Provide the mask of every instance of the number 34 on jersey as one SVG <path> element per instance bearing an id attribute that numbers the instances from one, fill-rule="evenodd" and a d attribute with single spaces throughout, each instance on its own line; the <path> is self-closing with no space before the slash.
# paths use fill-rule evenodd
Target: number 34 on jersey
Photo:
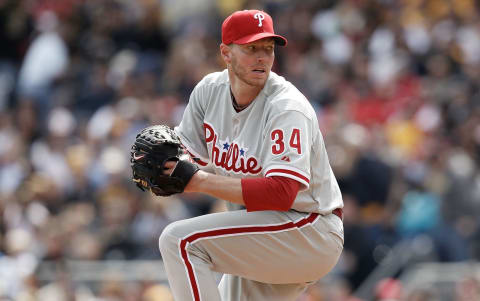
<path id="1" fill-rule="evenodd" d="M 272 154 L 279 155 L 285 152 L 286 146 L 291 148 L 292 150 L 297 152 L 300 156 L 302 154 L 300 129 L 296 128 L 291 129 L 293 130 L 287 132 L 282 129 L 273 129 L 271 132 L 270 137 L 272 141 L 272 145 L 271 150 Z"/>

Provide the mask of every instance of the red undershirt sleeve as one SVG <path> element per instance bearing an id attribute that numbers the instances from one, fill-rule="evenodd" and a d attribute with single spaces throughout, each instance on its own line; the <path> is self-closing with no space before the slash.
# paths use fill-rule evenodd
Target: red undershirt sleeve
<path id="1" fill-rule="evenodd" d="M 242 179 L 241 182 L 243 198 L 247 211 L 277 210 L 278 211 L 288 211 L 292 206 L 301 185 L 298 181 L 286 177 L 278 176 L 273 176 L 271 177 Z"/>

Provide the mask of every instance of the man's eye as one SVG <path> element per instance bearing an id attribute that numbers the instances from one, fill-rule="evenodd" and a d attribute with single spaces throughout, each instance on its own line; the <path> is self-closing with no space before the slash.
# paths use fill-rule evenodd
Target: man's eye
<path id="1" fill-rule="evenodd" d="M 251 45 L 252 46 L 248 46 L 248 50 L 253 51 L 255 50 L 255 46 Z"/>

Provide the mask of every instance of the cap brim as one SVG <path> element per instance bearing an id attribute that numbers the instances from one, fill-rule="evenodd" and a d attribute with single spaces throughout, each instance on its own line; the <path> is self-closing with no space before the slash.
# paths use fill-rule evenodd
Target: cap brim
<path id="1" fill-rule="evenodd" d="M 276 44 L 280 46 L 286 46 L 287 44 L 287 39 L 282 36 L 266 32 L 262 32 L 264 33 L 257 33 L 243 37 L 240 39 L 233 41 L 233 43 L 243 45 L 241 44 L 246 44 L 252 42 L 257 41 L 264 38 L 274 38 Z"/>

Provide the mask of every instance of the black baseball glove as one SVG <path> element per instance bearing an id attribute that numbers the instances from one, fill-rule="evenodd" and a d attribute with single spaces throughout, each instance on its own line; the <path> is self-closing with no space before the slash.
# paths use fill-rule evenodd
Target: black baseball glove
<path id="1" fill-rule="evenodd" d="M 186 186 L 195 173 L 199 170 L 197 166 L 190 162 L 190 157 L 181 144 L 180 140 L 173 130 L 167 126 L 163 125 L 154 125 L 144 129 L 137 135 L 134 143 L 131 148 L 131 165 L 133 173 L 133 180 L 142 191 L 149 190 L 159 196 L 168 196 L 174 194 L 183 192 Z M 165 163 L 169 161 L 177 161 L 176 167 L 170 175 L 163 174 L 165 167 Z"/>

